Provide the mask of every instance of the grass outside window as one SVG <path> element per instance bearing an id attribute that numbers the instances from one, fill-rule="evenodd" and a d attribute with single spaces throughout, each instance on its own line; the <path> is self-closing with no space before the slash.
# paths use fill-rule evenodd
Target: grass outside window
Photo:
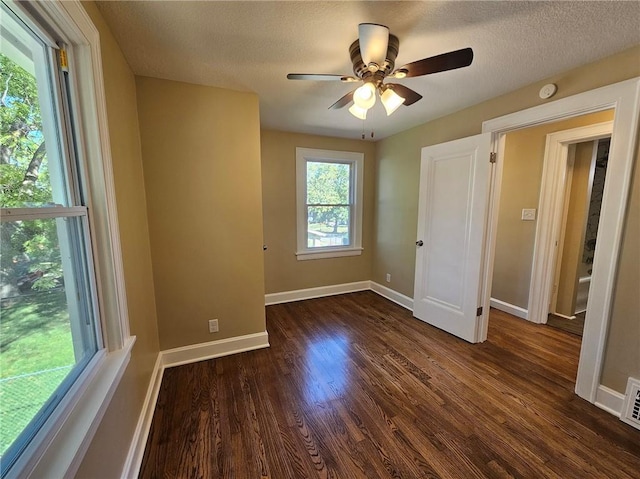
<path id="1" fill-rule="evenodd" d="M 36 291 L 2 299 L 0 314 L 0 455 L 4 453 L 45 403 L 75 365 L 74 353 L 69 316 L 67 309 L 65 292 L 62 287 L 46 291 Z"/>

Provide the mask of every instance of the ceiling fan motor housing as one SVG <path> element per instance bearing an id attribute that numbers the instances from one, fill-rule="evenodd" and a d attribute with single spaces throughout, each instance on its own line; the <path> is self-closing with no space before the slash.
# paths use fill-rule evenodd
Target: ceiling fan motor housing
<path id="1" fill-rule="evenodd" d="M 358 77 L 366 81 L 368 77 L 373 76 L 378 77 L 380 81 L 386 76 L 390 74 L 393 70 L 395 65 L 395 61 L 399 50 L 399 40 L 395 35 L 389 34 L 388 46 L 387 51 L 386 58 L 383 65 L 378 65 L 378 69 L 373 71 L 363 62 L 360 49 L 359 40 L 355 40 L 351 45 L 349 49 L 351 60 L 352 61 L 354 74 Z"/>

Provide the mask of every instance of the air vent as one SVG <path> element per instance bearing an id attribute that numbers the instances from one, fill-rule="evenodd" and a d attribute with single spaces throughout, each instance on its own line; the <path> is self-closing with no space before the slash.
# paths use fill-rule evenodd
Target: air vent
<path id="1" fill-rule="evenodd" d="M 621 416 L 621 420 L 629 424 L 638 429 L 640 429 L 640 380 L 629 377 L 626 392 Z"/>

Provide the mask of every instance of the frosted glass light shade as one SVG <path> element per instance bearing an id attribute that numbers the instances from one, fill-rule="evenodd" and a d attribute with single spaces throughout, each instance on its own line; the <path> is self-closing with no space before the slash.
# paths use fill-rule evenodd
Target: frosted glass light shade
<path id="1" fill-rule="evenodd" d="M 372 107 L 375 103 L 376 99 L 376 91 L 375 87 L 372 83 L 368 82 L 355 90 L 353 97 L 354 104 L 358 106 L 359 108 L 367 110 Z"/>
<path id="2" fill-rule="evenodd" d="M 355 103 L 349 108 L 349 112 L 357 118 L 365 121 L 367 113 L 367 109 L 361 108 L 357 105 Z"/>
<path id="3" fill-rule="evenodd" d="M 394 91 L 390 88 L 387 88 L 381 95 L 381 100 L 386 111 L 388 117 L 399 107 L 405 102 L 405 98 L 401 97 Z"/>

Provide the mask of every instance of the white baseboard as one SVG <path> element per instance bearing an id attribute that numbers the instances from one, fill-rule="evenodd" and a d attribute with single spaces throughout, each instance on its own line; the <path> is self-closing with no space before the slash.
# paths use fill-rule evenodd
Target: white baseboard
<path id="1" fill-rule="evenodd" d="M 269 346 L 267 331 L 253 334 L 160 351 L 153 370 L 145 398 L 121 477 L 127 479 L 138 477 L 156 405 L 164 371 L 167 368 L 262 348 Z M 371 281 L 363 281 L 351 283 L 315 288 L 265 295 L 266 305 L 302 300 L 366 290 L 372 290 L 378 294 L 410 310 L 413 308 L 413 300 L 406 296 L 391 289 Z"/>
<path id="2" fill-rule="evenodd" d="M 370 281 L 365 281 L 356 282 L 334 285 L 282 292 L 267 294 L 265 296 L 265 306 L 309 299 L 361 291 L 370 289 Z"/>
<path id="3" fill-rule="evenodd" d="M 576 316 L 569 316 L 556 312 L 552 313 L 556 316 L 560 317 L 564 319 L 571 320 L 575 320 L 576 318 Z"/>
<path id="4" fill-rule="evenodd" d="M 162 357 L 162 353 L 160 351 L 156 360 L 141 412 L 138 421 L 123 471 L 122 478 L 132 479 L 138 477 L 143 458 L 147 440 L 149 433 L 162 380 L 164 369 Z"/>
<path id="5" fill-rule="evenodd" d="M 508 313 L 526 320 L 528 320 L 528 310 L 514 305 L 491 297 L 490 302 L 490 306 L 494 308 Z"/>
<path id="6" fill-rule="evenodd" d="M 596 394 L 596 398 L 594 404 L 598 407 L 619 418 L 620 418 L 625 397 L 624 395 L 603 385 L 599 385 Z"/>
<path id="7" fill-rule="evenodd" d="M 257 333 L 171 349 L 159 352 L 151 377 L 150 383 L 147 392 L 125 463 L 121 477 L 123 479 L 132 479 L 138 477 L 156 405 L 164 371 L 167 368 L 258 349 L 264 348 L 269 346 L 267 331 L 261 333 Z"/>
<path id="8" fill-rule="evenodd" d="M 372 281 L 370 283 L 370 289 L 376 293 L 390 300 L 411 311 L 413 311 L 413 299 L 396 291 L 391 289 L 376 282 Z"/>
<path id="9" fill-rule="evenodd" d="M 165 368 L 172 367 L 233 354 L 269 347 L 268 334 L 265 330 L 264 332 L 251 334 L 214 341 L 181 347 L 162 351 L 163 363 Z"/>
<path id="10" fill-rule="evenodd" d="M 196 362 L 262 348 L 269 347 L 267 331 L 261 333 L 257 333 L 215 341 L 160 351 L 154 367 L 148 389 L 121 477 L 127 479 L 138 477 L 165 368 Z M 371 290 L 409 310 L 413 310 L 413 299 L 398 292 L 372 281 L 365 281 L 355 283 L 266 295 L 266 299 L 271 297 L 271 301 L 267 305 L 279 303 L 274 298 L 283 298 L 283 302 L 287 302 L 358 291 Z M 621 416 L 625 396 L 605 386 L 599 385 L 594 405 L 617 417 Z M 491 306 L 527 320 L 527 310 L 492 298 Z M 314 295 L 307 298 L 300 295 L 303 293 Z M 320 291 L 326 292 L 320 296 Z"/>
<path id="11" fill-rule="evenodd" d="M 366 281 L 349 283 L 319 287 L 297 290 L 267 294 L 265 296 L 265 306 L 329 296 L 361 291 L 370 290 L 404 307 L 409 310 L 413 311 L 413 299 L 387 287 L 373 281 Z"/>

